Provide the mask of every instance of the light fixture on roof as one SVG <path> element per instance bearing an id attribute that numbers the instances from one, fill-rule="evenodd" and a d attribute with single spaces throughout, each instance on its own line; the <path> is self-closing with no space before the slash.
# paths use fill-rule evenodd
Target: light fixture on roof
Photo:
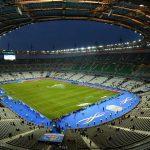
<path id="1" fill-rule="evenodd" d="M 144 5 L 142 4 L 138 5 L 141 7 L 144 7 Z"/>
<path id="2" fill-rule="evenodd" d="M 17 13 L 21 15 L 22 15 L 22 11 L 20 7 L 18 5 L 16 8 Z"/>
<path id="3" fill-rule="evenodd" d="M 102 14 L 98 17 L 101 18 L 103 17 L 103 14 Z"/>
<path id="4" fill-rule="evenodd" d="M 140 42 L 141 42 L 141 39 L 137 40 Z"/>
<path id="5" fill-rule="evenodd" d="M 112 15 L 113 11 L 112 9 L 111 9 L 108 14 L 108 17 Z"/>

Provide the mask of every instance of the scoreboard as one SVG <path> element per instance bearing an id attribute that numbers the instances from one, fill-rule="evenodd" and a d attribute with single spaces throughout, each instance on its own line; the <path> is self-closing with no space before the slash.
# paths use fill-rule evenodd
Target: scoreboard
<path id="1" fill-rule="evenodd" d="M 2 53 L 3 57 L 4 60 L 8 61 L 12 61 L 16 60 L 16 54 L 12 51 L 10 51 L 6 50 L 8 51 L 4 50 Z"/>
<path id="2" fill-rule="evenodd" d="M 4 54 L 4 60 L 12 61 L 16 60 L 16 55 L 12 54 Z"/>

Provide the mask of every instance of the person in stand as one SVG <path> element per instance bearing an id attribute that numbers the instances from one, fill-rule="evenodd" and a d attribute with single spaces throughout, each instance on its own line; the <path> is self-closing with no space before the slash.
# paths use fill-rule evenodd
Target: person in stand
<path id="1" fill-rule="evenodd" d="M 90 139 L 90 148 L 92 143 Z"/>

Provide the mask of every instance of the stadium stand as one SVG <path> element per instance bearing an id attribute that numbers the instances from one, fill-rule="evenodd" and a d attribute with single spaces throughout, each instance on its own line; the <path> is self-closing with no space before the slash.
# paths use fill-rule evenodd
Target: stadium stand
<path id="1" fill-rule="evenodd" d="M 122 39 L 118 44 L 98 45 L 95 42 L 95 46 L 60 50 L 43 50 L 39 51 L 33 50 L 26 50 L 28 51 L 19 50 L 11 51 L 8 43 L 8 50 L 0 50 L 0 84 L 13 82 L 14 81 L 23 81 L 28 79 L 47 78 L 57 78 L 65 80 L 76 81 L 109 87 L 131 92 L 140 97 L 140 102 L 134 109 L 120 117 L 104 124 L 87 128 L 70 129 L 66 130 L 63 142 L 59 144 L 55 144 L 39 141 L 39 138 L 45 133 L 51 133 L 52 129 L 48 127 L 40 126 L 27 121 L 13 112 L 1 103 L 1 99 L 4 97 L 0 90 L 1 97 L 0 95 L 0 150 L 149 150 L 150 148 L 150 51 L 150 2 L 147 0 L 102 0 L 98 1 L 94 0 L 90 1 L 81 1 L 35 0 L 0 0 L 0 37 L 2 37 L 14 30 L 26 25 L 45 21 L 65 19 L 77 19 L 81 20 L 82 19 L 107 23 L 132 30 L 141 37 L 136 41 L 123 43 Z M 16 60 L 12 61 L 4 61 L 4 54 L 16 54 Z"/>
<path id="2" fill-rule="evenodd" d="M 128 65 L 124 64 L 120 68 L 121 64 L 116 64 L 115 67 L 112 65 L 102 64 L 99 70 L 95 62 L 90 65 L 77 65 L 77 63 L 71 63 L 72 68 L 71 66 L 68 70 L 64 57 L 64 64 L 60 63 L 60 64 L 53 63 L 49 69 L 49 65 L 44 63 L 31 65 L 30 69 L 22 66 L 29 66 L 26 64 L 18 64 L 18 62 L 11 64 L 6 64 L 10 70 L 6 70 L 6 68 L 1 66 L 1 74 L 0 81 L 16 80 L 34 78 L 42 78 L 44 77 L 59 78 L 77 81 L 81 81 L 87 83 L 92 83 L 94 84 L 123 89 L 124 90 L 128 90 L 138 94 L 142 99 L 140 103 L 137 107 L 127 114 L 118 119 L 112 121 L 112 122 L 104 124 L 100 126 L 93 127 L 85 129 L 71 129 L 66 131 L 64 141 L 58 146 L 45 143 L 38 142 L 39 137 L 45 133 L 49 132 L 49 129 L 45 127 L 41 127 L 31 124 L 18 116 L 11 111 L 7 108 L 3 107 L 0 108 L 0 139 L 1 147 L 5 147 L 5 149 L 13 149 L 17 148 L 24 149 L 66 149 L 70 150 L 83 149 L 90 149 L 94 148 L 107 150 L 120 149 L 141 149 L 145 149 L 150 146 L 148 144 L 150 141 L 150 127 L 149 129 L 150 121 L 150 115 L 149 111 L 150 103 L 150 95 L 149 90 L 150 86 L 147 79 L 147 71 L 146 69 L 142 77 L 137 75 L 132 78 L 129 74 L 135 75 L 132 71 L 134 67 L 129 69 Z M 133 56 L 125 54 L 127 63 L 136 63 L 136 58 L 133 62 Z M 107 62 L 116 61 L 116 55 L 112 56 L 107 56 Z M 145 56 L 137 55 L 137 61 L 140 57 L 142 63 L 146 60 Z M 45 70 L 41 71 L 40 69 L 42 65 Z M 101 61 L 106 61 L 102 55 Z M 81 58 L 76 60 L 80 63 Z M 137 67 L 136 73 L 140 69 Z M 56 69 L 59 65 L 60 70 Z M 19 67 L 20 71 L 16 72 Z M 121 59 L 123 59 L 123 55 Z M 119 74 L 117 73 L 119 70 Z"/>

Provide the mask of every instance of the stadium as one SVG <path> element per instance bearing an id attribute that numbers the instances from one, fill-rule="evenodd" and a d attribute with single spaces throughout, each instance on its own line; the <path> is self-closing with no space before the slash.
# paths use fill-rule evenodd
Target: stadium
<path id="1" fill-rule="evenodd" d="M 17 29 L 34 23 L 58 20 L 85 20 L 105 23 L 110 24 L 128 29 L 140 34 L 141 39 L 129 42 L 119 42 L 115 44 L 101 45 L 55 50 L 13 50 L 0 48 L 0 149 L 5 150 L 150 150 L 150 2 L 146 0 L 87 0 L 83 1 L 77 0 L 0 0 L 0 36 L 4 36 Z"/>

